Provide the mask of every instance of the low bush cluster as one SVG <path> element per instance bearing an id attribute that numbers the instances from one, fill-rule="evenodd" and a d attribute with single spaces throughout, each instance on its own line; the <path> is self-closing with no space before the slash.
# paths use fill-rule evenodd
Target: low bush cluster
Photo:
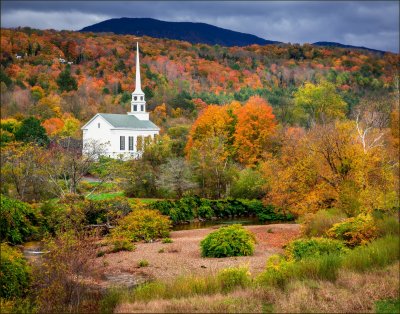
<path id="1" fill-rule="evenodd" d="M 121 238 L 125 238 L 131 241 L 152 241 L 158 238 L 164 238 L 168 237 L 171 225 L 170 219 L 159 212 L 154 210 L 144 209 L 135 209 L 125 217 L 119 220 L 119 224 L 111 233 L 111 237 L 120 239 Z"/>
<path id="2" fill-rule="evenodd" d="M 286 246 L 285 250 L 285 254 L 288 260 L 299 260 L 310 257 L 315 257 L 327 254 L 339 254 L 343 253 L 347 251 L 345 245 L 341 241 L 332 239 L 322 238 L 312 238 L 310 239 L 301 239 L 295 240 L 291 242 Z"/>
<path id="3" fill-rule="evenodd" d="M 7 241 L 14 244 L 18 244 L 28 240 L 38 234 L 38 228 L 40 216 L 37 211 L 34 210 L 31 205 L 8 197 L 4 195 L 0 195 L 0 237 L 3 241 Z"/>
<path id="4" fill-rule="evenodd" d="M 347 246 L 352 247 L 359 245 L 365 244 L 376 238 L 377 234 L 377 229 L 374 220 L 372 216 L 368 214 L 359 214 L 358 216 L 349 218 L 340 223 L 336 223 L 326 233 L 329 237 L 343 241 Z"/>
<path id="5" fill-rule="evenodd" d="M 294 216 L 289 213 L 284 213 L 280 212 L 271 205 L 264 206 L 261 200 L 231 199 L 213 200 L 201 198 L 195 196 L 185 197 L 175 201 L 168 200 L 158 201 L 149 205 L 151 208 L 159 210 L 162 214 L 170 216 L 173 223 L 183 222 L 192 220 L 196 218 L 205 219 L 209 219 L 213 217 L 224 218 L 246 216 L 257 216 L 261 222 L 277 220 L 293 220 Z"/>
<path id="6" fill-rule="evenodd" d="M 99 224 L 104 223 L 115 224 L 117 220 L 125 216 L 132 211 L 132 207 L 126 198 L 118 197 L 117 198 L 95 201 L 97 200 L 86 200 L 82 205 L 86 220 L 87 224 Z"/>
<path id="7" fill-rule="evenodd" d="M 347 218 L 346 214 L 335 208 L 330 208 L 332 209 L 320 210 L 315 213 L 310 213 L 305 215 L 303 219 L 303 231 L 304 235 L 311 237 L 318 237 L 326 235 L 326 231 L 327 231 L 336 223 L 341 222 Z"/>
<path id="8" fill-rule="evenodd" d="M 8 245 L 4 243 L 0 243 L 0 249 L 1 253 L 0 256 L 0 298 L 10 299 L 22 297 L 25 295 L 29 287 L 30 279 L 30 269 L 25 260 L 22 254 L 19 250 Z"/>
<path id="9" fill-rule="evenodd" d="M 214 232 L 213 232 L 208 235 L 202 240 L 200 244 L 201 248 L 201 253 L 203 257 L 218 257 L 216 258 L 235 256 L 243 256 L 252 255 L 254 251 L 255 242 L 255 238 L 253 234 L 241 226 L 242 225 L 234 225 L 223 227 Z"/>

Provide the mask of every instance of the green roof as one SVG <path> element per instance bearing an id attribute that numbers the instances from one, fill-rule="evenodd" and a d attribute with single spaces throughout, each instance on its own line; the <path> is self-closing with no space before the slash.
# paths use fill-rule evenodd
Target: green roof
<path id="1" fill-rule="evenodd" d="M 159 129 L 154 123 L 149 120 L 139 120 L 136 116 L 132 115 L 124 114 L 108 114 L 100 113 L 98 114 L 102 117 L 107 121 L 115 128 L 120 128 L 143 129 Z"/>

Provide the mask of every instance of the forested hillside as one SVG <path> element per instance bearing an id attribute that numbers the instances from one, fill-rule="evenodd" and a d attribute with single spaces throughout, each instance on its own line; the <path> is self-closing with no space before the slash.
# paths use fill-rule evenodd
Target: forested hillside
<path id="1" fill-rule="evenodd" d="M 50 118 L 64 119 L 74 117 L 82 123 L 98 112 L 126 112 L 134 86 L 134 58 L 136 41 L 140 42 L 142 66 L 142 78 L 150 110 L 162 104 L 166 105 L 167 114 L 175 117 L 184 114 L 191 118 L 206 104 L 226 104 L 234 100 L 245 101 L 251 96 L 257 94 L 266 99 L 273 107 L 278 120 L 285 124 L 297 124 L 301 122 L 294 112 L 293 93 L 305 82 L 315 83 L 325 80 L 334 84 L 335 88 L 345 101 L 347 108 L 346 114 L 351 116 L 353 108 L 360 104 L 366 105 L 365 99 L 378 98 L 386 103 L 398 85 L 397 71 L 398 55 L 390 53 L 382 55 L 346 49 L 317 47 L 309 45 L 274 45 L 225 48 L 200 44 L 194 45 L 184 42 L 126 35 L 98 35 L 89 33 L 45 31 L 26 28 L 14 30 L 1 29 L 1 72 L 2 118 L 34 115 L 44 122 Z"/>

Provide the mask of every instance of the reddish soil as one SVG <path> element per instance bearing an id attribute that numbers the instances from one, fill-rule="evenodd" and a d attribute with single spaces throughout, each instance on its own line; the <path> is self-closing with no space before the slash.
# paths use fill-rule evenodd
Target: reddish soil
<path id="1" fill-rule="evenodd" d="M 117 276 L 120 274 L 129 274 L 155 279 L 172 279 L 182 275 L 188 275 L 193 274 L 197 275 L 214 273 L 223 268 L 244 265 L 248 265 L 251 273 L 259 273 L 265 268 L 266 260 L 270 255 L 282 252 L 282 247 L 289 241 L 300 235 L 300 226 L 296 224 L 273 224 L 269 225 L 244 226 L 249 230 L 255 234 L 257 241 L 255 251 L 253 256 L 223 258 L 202 258 L 200 254 L 200 249 L 199 242 L 209 233 L 218 228 L 218 226 L 204 229 L 200 229 L 176 231 L 171 232 L 170 236 L 174 243 L 164 244 L 159 241 L 151 243 L 137 243 L 135 252 L 122 252 L 109 254 L 95 259 L 94 264 L 100 272 L 113 276 Z M 142 260 L 147 260 L 150 266 L 144 267 L 139 267 L 138 264 Z"/>

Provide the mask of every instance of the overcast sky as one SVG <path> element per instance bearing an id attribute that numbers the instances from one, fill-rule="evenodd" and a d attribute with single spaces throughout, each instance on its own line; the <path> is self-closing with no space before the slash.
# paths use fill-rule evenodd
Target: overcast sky
<path id="1" fill-rule="evenodd" d="M 237 31 L 253 34 L 265 39 L 296 43 L 310 43 L 318 41 L 331 41 L 395 52 L 399 52 L 399 1 L 319 1 L 282 1 L 278 2 L 246 1 L 215 1 L 211 2 L 201 1 L 197 2 L 191 1 L 47 1 L 5 1 L 1 0 L 1 27 L 7 27 L 28 26 L 41 29 L 55 29 L 78 30 L 84 27 L 110 18 L 123 17 L 149 17 L 167 21 L 179 21 L 202 22 Z"/>

